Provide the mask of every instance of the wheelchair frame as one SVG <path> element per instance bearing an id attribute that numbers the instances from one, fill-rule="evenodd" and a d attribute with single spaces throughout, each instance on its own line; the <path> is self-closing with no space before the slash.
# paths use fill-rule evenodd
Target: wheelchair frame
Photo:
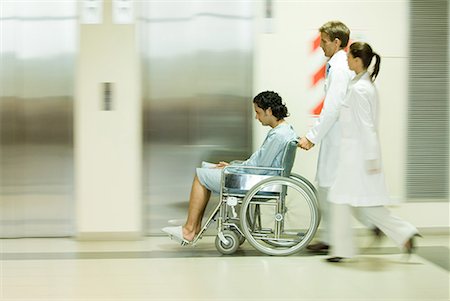
<path id="1" fill-rule="evenodd" d="M 217 221 L 217 227 L 218 231 L 215 242 L 215 246 L 219 252 L 226 255 L 235 253 L 239 246 L 246 240 L 257 250 L 268 255 L 289 255 L 297 252 L 309 244 L 317 230 L 320 220 L 320 216 L 315 188 L 308 180 L 301 176 L 291 172 L 297 148 L 297 140 L 287 142 L 283 155 L 281 168 L 232 165 L 225 167 L 222 171 L 220 196 L 219 203 L 207 219 L 204 225 L 191 243 L 195 245 L 213 221 Z M 302 198 L 296 198 L 295 202 L 301 202 L 309 208 L 309 221 L 306 229 L 285 229 L 285 218 L 291 204 L 286 204 L 286 199 L 288 188 L 300 194 Z M 274 208 L 273 228 L 264 228 L 261 222 L 262 215 L 261 208 Z M 274 176 L 251 173 L 242 173 L 243 169 L 251 172 L 280 173 Z M 239 215 L 235 208 L 240 205 Z M 241 172 L 232 172 L 237 170 Z"/>

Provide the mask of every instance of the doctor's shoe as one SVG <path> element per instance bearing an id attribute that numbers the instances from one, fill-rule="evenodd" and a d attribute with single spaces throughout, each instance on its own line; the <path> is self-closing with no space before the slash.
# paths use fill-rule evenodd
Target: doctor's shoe
<path id="1" fill-rule="evenodd" d="M 370 229 L 370 231 L 373 237 L 373 241 L 372 241 L 371 245 L 374 244 L 380 243 L 382 239 L 383 239 L 385 235 L 381 230 L 381 229 L 377 227 L 373 227 L 375 228 Z"/>
<path id="2" fill-rule="evenodd" d="M 421 237 L 423 236 L 418 233 L 416 233 L 408 239 L 408 240 L 404 245 L 404 252 L 409 256 L 414 252 L 416 248 L 415 241 L 415 237 Z"/>
<path id="3" fill-rule="evenodd" d="M 373 235 L 377 241 L 378 240 L 379 240 L 383 238 L 384 234 L 378 227 L 376 227 L 371 230 Z"/>
<path id="4" fill-rule="evenodd" d="M 342 257 L 329 257 L 331 258 L 327 258 L 326 261 L 332 263 L 339 263 L 341 262 L 346 258 Z"/>

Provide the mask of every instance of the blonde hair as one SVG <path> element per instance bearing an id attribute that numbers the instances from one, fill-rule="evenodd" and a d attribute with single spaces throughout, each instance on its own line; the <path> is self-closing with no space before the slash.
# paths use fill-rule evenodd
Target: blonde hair
<path id="1" fill-rule="evenodd" d="M 323 25 L 319 28 L 319 32 L 327 34 L 330 38 L 331 40 L 338 39 L 341 41 L 341 48 L 345 48 L 348 44 L 350 35 L 350 31 L 348 27 L 343 23 L 339 21 L 329 21 Z"/>

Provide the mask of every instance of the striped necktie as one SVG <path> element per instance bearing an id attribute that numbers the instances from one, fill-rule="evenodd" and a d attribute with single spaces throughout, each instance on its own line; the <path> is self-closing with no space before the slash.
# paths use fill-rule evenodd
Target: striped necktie
<path id="1" fill-rule="evenodd" d="M 329 73 L 330 67 L 331 67 L 329 63 L 327 63 L 326 66 L 326 73 L 325 74 L 327 78 Z"/>

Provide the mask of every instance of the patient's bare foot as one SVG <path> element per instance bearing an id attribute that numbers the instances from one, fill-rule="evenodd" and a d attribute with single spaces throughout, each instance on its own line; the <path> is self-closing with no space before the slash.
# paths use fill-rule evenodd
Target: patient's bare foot
<path id="1" fill-rule="evenodd" d="M 183 225 L 182 230 L 183 236 L 185 240 L 191 241 L 195 238 L 196 232 L 195 230 L 190 230 L 188 227 L 184 226 Z"/>

